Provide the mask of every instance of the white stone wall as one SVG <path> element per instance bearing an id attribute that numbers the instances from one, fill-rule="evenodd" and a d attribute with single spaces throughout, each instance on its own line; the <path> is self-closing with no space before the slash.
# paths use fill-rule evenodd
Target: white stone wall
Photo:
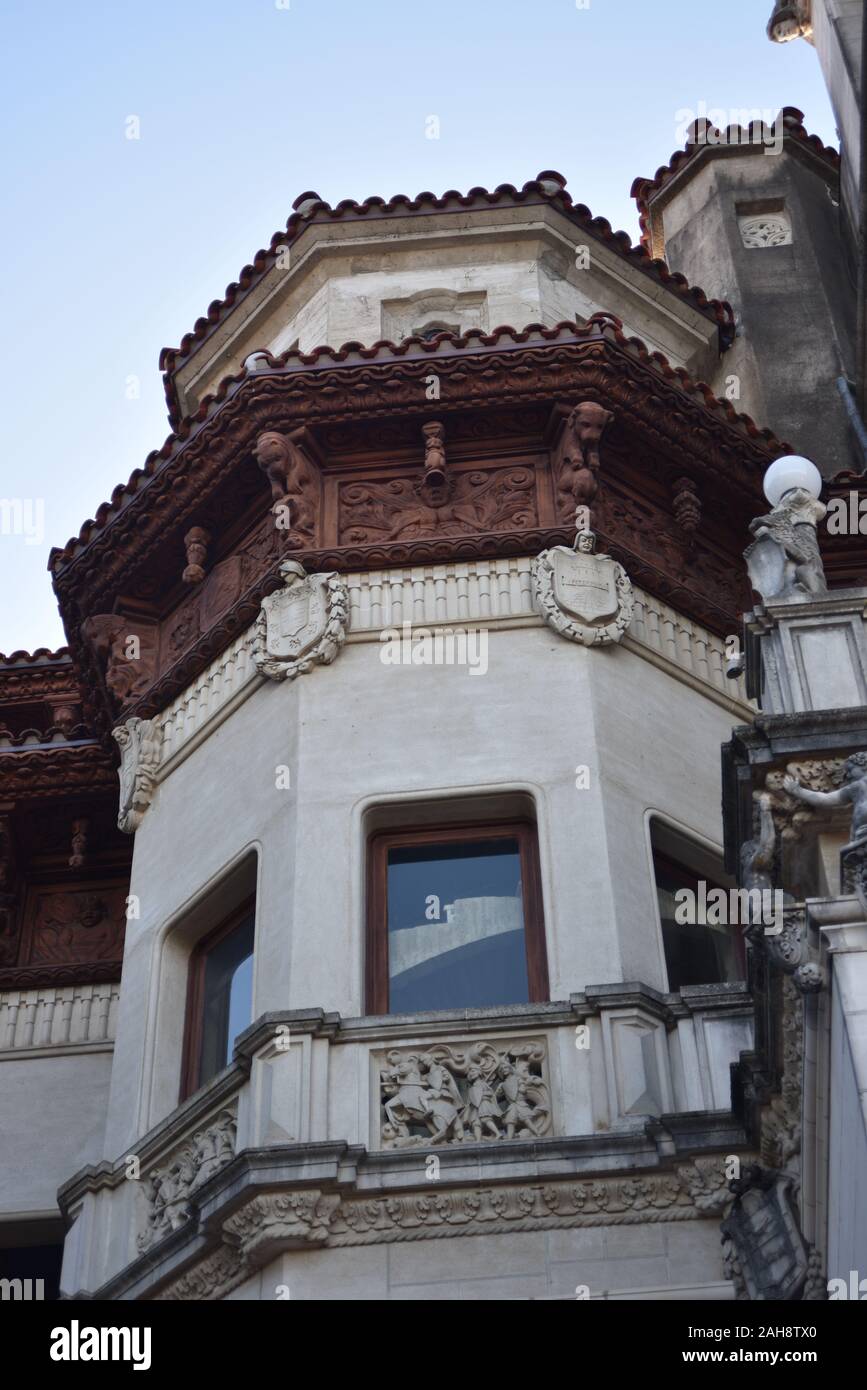
<path id="1" fill-rule="evenodd" d="M 867 1089 L 867 957 L 862 949 L 835 956 L 832 992 L 829 1091 L 831 1099 L 828 1133 L 828 1197 L 827 1278 L 842 1278 L 849 1285 L 850 1271 L 856 1271 L 859 1281 L 867 1278 Z"/>
<path id="2" fill-rule="evenodd" d="M 350 341 L 370 346 L 388 335 L 400 337 L 432 319 L 485 330 L 586 319 L 599 310 L 618 315 L 628 336 L 634 335 L 698 377 L 707 377 L 717 359 L 716 326 L 684 297 L 669 290 L 600 241 L 595 241 L 550 205 L 481 208 L 465 214 L 431 213 L 423 218 L 394 216 L 384 221 L 347 220 L 309 225 L 280 268 L 273 267 L 180 367 L 176 379 L 187 414 L 230 373 L 238 370 L 249 353 L 264 346 L 280 354 L 297 342 L 304 353 L 325 344 L 337 348 Z M 449 296 L 471 295 L 478 302 L 427 311 L 424 300 L 438 291 Z M 418 316 L 388 307 L 415 298 L 423 307 Z"/>
<path id="3" fill-rule="evenodd" d="M 487 618 L 489 671 L 482 677 L 458 667 L 386 667 L 380 661 L 379 624 L 397 618 L 393 583 L 367 582 L 352 577 L 354 633 L 334 664 L 282 685 L 252 677 L 243 639 L 234 647 L 234 677 L 207 678 L 209 719 L 201 721 L 184 696 L 166 716 L 169 757 L 152 805 L 136 835 L 131 891 L 141 899 L 141 920 L 129 922 L 106 1154 L 113 1159 L 177 1106 L 187 962 L 177 929 L 230 865 L 251 853 L 259 857 L 254 1017 L 271 1010 L 318 1007 L 352 1017 L 363 1013 L 365 817 L 385 805 L 398 823 L 412 823 L 409 803 L 454 801 L 480 793 L 523 794 L 533 801 L 538 827 L 551 999 L 564 1000 L 587 986 L 637 979 L 661 991 L 667 987 L 648 842 L 648 815 L 665 815 L 714 846 L 721 842 L 717 752 L 731 727 L 733 699 L 719 690 L 718 643 L 679 644 L 676 619 L 640 618 L 656 647 L 629 638 L 623 646 L 591 651 L 563 640 L 528 612 L 525 562 L 507 560 L 492 590 L 509 601 Z M 424 612 L 432 594 L 446 619 L 459 599 L 460 575 L 424 576 L 395 580 L 403 603 L 411 587 Z M 694 1081 L 684 1087 L 711 1100 L 720 1087 Z M 590 767 L 591 788 L 576 790 L 575 768 Z M 276 771 L 290 768 L 291 789 L 277 789 Z M 690 652 L 691 671 L 670 658 L 679 649 Z M 249 678 L 235 684 L 243 664 Z"/>
<path id="4" fill-rule="evenodd" d="M 229 1294 L 231 1300 L 374 1300 L 475 1301 L 575 1299 L 577 1287 L 589 1289 L 589 1298 L 640 1296 L 647 1299 L 714 1300 L 732 1297 L 732 1287 L 723 1277 L 718 1221 L 693 1220 L 628 1226 L 597 1226 L 578 1230 L 534 1231 L 366 1246 L 333 1250 L 288 1252 Z"/>
<path id="5" fill-rule="evenodd" d="M 101 1048 L 88 1051 L 44 1049 L 19 1057 L 5 1053 L 0 1059 L 0 1212 L 3 1216 L 56 1214 L 58 1187 L 85 1164 L 98 1163 L 102 1156 L 111 1064 L 111 1049 Z"/>

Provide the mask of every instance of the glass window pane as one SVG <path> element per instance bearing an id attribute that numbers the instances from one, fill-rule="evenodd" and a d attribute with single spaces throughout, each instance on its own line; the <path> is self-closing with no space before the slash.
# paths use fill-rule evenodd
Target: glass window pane
<path id="1" fill-rule="evenodd" d="M 236 1037 L 252 1022 L 252 980 L 254 921 L 252 916 L 215 944 L 206 955 L 203 982 L 203 1008 L 199 1084 L 203 1084 L 230 1063 Z"/>
<path id="2" fill-rule="evenodd" d="M 514 835 L 500 838 L 395 846 L 388 851 L 387 877 L 388 905 L 389 1011 L 396 1013 L 528 1002 L 529 996 L 519 841 Z"/>
<path id="3" fill-rule="evenodd" d="M 669 990 L 676 991 L 685 986 L 740 981 L 745 978 L 744 955 L 740 927 L 736 925 L 712 924 L 701 920 L 700 907 L 695 922 L 677 922 L 675 915 L 678 905 L 676 894 L 680 889 L 688 889 L 694 896 L 694 900 L 699 906 L 703 897 L 696 874 L 657 853 L 654 857 L 654 865 L 665 956 L 669 979 Z M 721 885 L 705 879 L 705 895 Z"/>

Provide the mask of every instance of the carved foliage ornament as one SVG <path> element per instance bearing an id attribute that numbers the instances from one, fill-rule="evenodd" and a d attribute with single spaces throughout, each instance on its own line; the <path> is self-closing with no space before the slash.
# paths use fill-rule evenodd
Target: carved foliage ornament
<path id="1" fill-rule="evenodd" d="M 133 717 L 112 731 L 121 752 L 121 763 L 118 772 L 120 784 L 120 800 L 118 827 L 127 834 L 137 830 L 152 799 L 160 760 L 162 733 L 156 721 Z"/>
<path id="2" fill-rule="evenodd" d="M 440 1044 L 425 1051 L 391 1049 L 380 1072 L 381 1100 L 381 1135 L 383 1148 L 503 1139 L 540 1137 L 551 1131 L 551 1105 L 545 1070 L 546 1055 L 544 1042 L 518 1042 L 506 1044 L 480 1043 L 463 1050 Z"/>
<path id="3" fill-rule="evenodd" d="M 632 617 L 634 601 L 631 583 L 623 567 L 609 556 L 595 554 L 595 538 L 592 532 L 579 532 L 574 549 L 558 546 L 541 553 L 533 563 L 533 580 L 536 603 L 548 624 L 564 637 L 587 646 L 618 643 L 627 630 Z"/>
<path id="4" fill-rule="evenodd" d="M 538 525 L 534 472 L 530 468 L 520 467 L 445 473 L 444 466 L 430 462 L 432 455 L 428 450 L 425 475 L 414 480 L 396 478 L 388 482 L 352 483 L 340 487 L 339 500 L 340 545 L 398 542 L 427 537 L 519 530 Z"/>
<path id="5" fill-rule="evenodd" d="M 331 664 L 345 641 L 348 621 L 348 591 L 344 580 L 334 573 L 307 576 L 302 566 L 293 561 L 284 561 L 280 568 L 285 587 L 263 599 L 255 630 L 253 653 L 256 666 L 262 674 L 274 680 L 293 679 L 310 671 L 314 664 Z"/>
<path id="6" fill-rule="evenodd" d="M 222 1244 L 155 1296 L 160 1300 L 219 1300 L 282 1249 L 322 1244 L 338 1247 L 446 1237 L 606 1225 L 634 1225 L 704 1217 L 721 1211 L 732 1199 L 725 1180 L 726 1159 L 721 1156 L 698 1158 L 672 1172 L 646 1174 L 627 1178 L 606 1176 L 584 1182 L 535 1183 L 394 1194 L 381 1197 L 332 1194 L 313 1189 L 302 1192 L 258 1193 L 222 1224 Z"/>

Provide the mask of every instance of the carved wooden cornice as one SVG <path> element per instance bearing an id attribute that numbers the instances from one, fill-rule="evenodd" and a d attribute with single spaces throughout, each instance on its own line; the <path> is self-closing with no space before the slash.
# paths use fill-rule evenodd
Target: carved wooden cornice
<path id="1" fill-rule="evenodd" d="M 37 748 L 3 751 L 0 755 L 0 799 L 12 801 L 58 800 L 67 796 L 117 795 L 117 772 L 113 760 L 95 739 L 84 742 L 59 743 Z"/>
<path id="2" fill-rule="evenodd" d="M 278 586 L 278 562 L 289 555 L 312 573 L 533 553 L 572 540 L 574 505 L 563 476 L 563 448 L 550 432 L 577 402 L 609 413 L 593 516 L 601 543 L 637 583 L 720 635 L 731 631 L 749 596 L 738 558 L 760 495 L 760 474 L 784 445 L 634 339 L 625 339 L 616 320 L 602 314 L 583 327 L 571 325 L 442 343 L 434 355 L 415 346 L 365 358 L 351 348 L 317 363 L 269 358 L 262 369 L 233 379 L 145 466 L 50 564 L 80 679 L 99 703 L 98 726 L 104 737 L 119 712 L 149 717 L 167 704 L 256 617 L 261 599 Z M 284 499 L 299 528 L 288 534 L 275 529 L 274 478 L 266 479 L 257 460 L 264 436 L 273 438 L 274 468 L 284 440 L 287 462 L 302 442 L 305 462 Z M 435 413 L 448 445 L 448 474 L 425 492 L 423 427 Z M 182 581 L 191 527 L 209 530 L 209 568 L 194 586 Z M 687 481 L 701 494 L 706 521 L 699 530 L 684 526 L 671 499 Z M 124 671 L 119 652 L 129 635 L 139 641 L 142 656 L 134 672 Z M 426 391 L 433 372 L 439 385 L 435 411 Z"/>

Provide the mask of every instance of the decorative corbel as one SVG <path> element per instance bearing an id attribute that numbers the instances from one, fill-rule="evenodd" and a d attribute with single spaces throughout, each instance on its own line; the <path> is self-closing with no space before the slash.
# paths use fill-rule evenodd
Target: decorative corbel
<path id="1" fill-rule="evenodd" d="M 594 530 L 592 506 L 598 490 L 599 450 L 602 435 L 614 417 L 612 412 L 596 402 L 585 401 L 571 407 L 560 402 L 555 406 L 550 427 L 554 435 L 553 466 L 556 483 L 557 507 L 560 516 L 572 520 L 579 508 L 579 530 Z"/>
<path id="2" fill-rule="evenodd" d="M 114 729 L 113 735 L 121 751 L 121 763 L 118 772 L 120 787 L 120 802 L 118 818 L 118 828 L 125 833 L 134 833 L 139 827 L 153 796 L 161 753 L 162 731 L 156 721 L 134 717 Z"/>
<path id="3" fill-rule="evenodd" d="M 82 868 L 86 862 L 89 828 L 90 824 L 88 818 L 80 818 L 72 821 L 71 852 L 68 862 L 70 868 Z"/>
<path id="4" fill-rule="evenodd" d="M 313 437 L 308 429 L 302 426 L 287 434 L 274 430 L 263 431 L 257 438 L 254 453 L 260 468 L 265 474 L 271 486 L 272 510 L 276 528 L 285 534 L 287 544 L 297 548 L 314 543 L 318 500 L 318 476 L 320 457 Z"/>
<path id="5" fill-rule="evenodd" d="M 423 424 L 422 429 L 425 450 L 424 471 L 421 485 L 423 490 L 442 488 L 446 483 L 446 459 L 443 424 L 437 420 Z"/>
<path id="6" fill-rule="evenodd" d="M 211 536 L 207 529 L 197 526 L 190 529 L 184 536 L 184 542 L 186 554 L 186 566 L 182 574 L 183 582 L 191 585 L 200 583 L 205 579 L 208 552 Z"/>
<path id="7" fill-rule="evenodd" d="M 122 614 L 92 614 L 82 625 L 81 634 L 104 665 L 106 685 L 118 704 L 122 706 L 139 697 L 150 685 L 156 673 L 157 629 L 154 624 Z"/>
<path id="8" fill-rule="evenodd" d="M 687 477 L 681 477 L 674 481 L 672 503 L 676 522 L 689 541 L 701 524 L 702 508 L 697 486 L 693 480 Z"/>

